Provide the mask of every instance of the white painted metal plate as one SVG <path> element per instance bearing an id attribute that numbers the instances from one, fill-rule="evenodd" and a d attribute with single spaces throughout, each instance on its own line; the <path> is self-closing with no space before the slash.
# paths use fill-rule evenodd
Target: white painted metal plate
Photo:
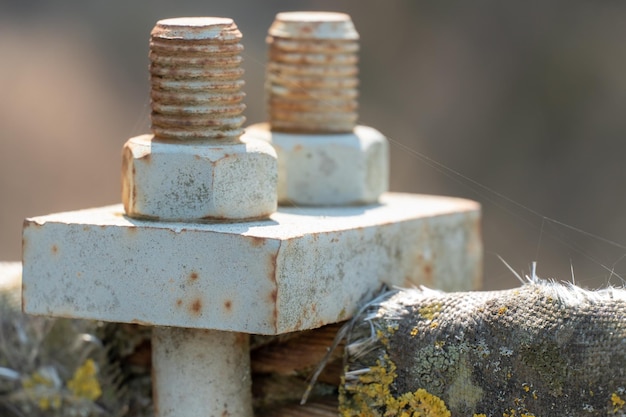
<path id="1" fill-rule="evenodd" d="M 26 220 L 24 230 L 23 308 L 26 313 L 154 325 L 212 329 L 263 334 L 276 334 L 312 328 L 349 318 L 363 302 L 377 291 L 382 283 L 406 286 L 421 284 L 446 290 L 468 290 L 478 288 L 481 277 L 482 246 L 480 232 L 480 207 L 476 202 L 456 198 L 389 193 L 382 196 L 380 205 L 322 208 L 282 207 L 267 220 L 237 223 L 200 224 L 142 221 L 124 217 L 122 205 L 48 215 Z"/>

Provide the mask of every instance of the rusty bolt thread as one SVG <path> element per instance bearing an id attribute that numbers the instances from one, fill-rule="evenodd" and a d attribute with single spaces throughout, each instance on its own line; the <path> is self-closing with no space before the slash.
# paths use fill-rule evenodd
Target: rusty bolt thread
<path id="1" fill-rule="evenodd" d="M 288 12 L 278 14 L 269 31 L 267 42 L 269 46 L 269 60 L 267 68 L 266 90 L 268 98 L 269 120 L 272 130 L 290 132 L 325 133 L 340 133 L 351 132 L 355 126 L 358 118 L 357 110 L 358 82 L 357 53 L 359 48 L 358 41 L 359 37 L 349 15 L 341 13 L 321 12 Z"/>
<path id="2" fill-rule="evenodd" d="M 241 90 L 244 84 L 242 77 L 244 72 L 240 65 L 242 61 L 241 54 L 243 47 L 240 42 L 242 36 L 232 19 L 207 17 L 205 18 L 177 18 L 158 21 L 151 33 L 150 48 L 150 71 L 152 112 L 151 117 L 153 135 L 159 138 L 186 140 L 195 139 L 237 139 L 243 132 L 242 127 L 246 119 L 242 114 L 246 106 L 242 102 L 245 95 Z"/>

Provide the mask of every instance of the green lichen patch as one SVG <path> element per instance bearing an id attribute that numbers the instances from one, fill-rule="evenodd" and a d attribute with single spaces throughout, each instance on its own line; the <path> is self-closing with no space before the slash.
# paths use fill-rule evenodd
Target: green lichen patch
<path id="1" fill-rule="evenodd" d="M 519 357 L 523 364 L 532 370 L 532 372 L 546 388 L 549 395 L 555 396 L 559 396 L 563 394 L 563 388 L 567 381 L 569 370 L 569 365 L 566 359 L 562 354 L 562 350 L 554 343 L 550 341 L 543 341 L 545 342 L 520 347 L 519 352 Z M 538 380 L 534 382 L 538 385 Z"/>

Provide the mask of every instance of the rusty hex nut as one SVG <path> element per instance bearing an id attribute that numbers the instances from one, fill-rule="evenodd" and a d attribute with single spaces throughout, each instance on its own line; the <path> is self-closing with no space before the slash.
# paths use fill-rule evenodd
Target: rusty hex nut
<path id="1" fill-rule="evenodd" d="M 273 145 L 278 157 L 278 204 L 285 205 L 328 206 L 372 204 L 377 202 L 380 195 L 388 190 L 389 172 L 388 141 L 378 130 L 365 126 L 356 126 L 351 133 L 333 134 L 312 134 L 279 132 L 271 131 L 268 123 L 250 125 L 242 137 L 261 139 Z"/>
<path id="2" fill-rule="evenodd" d="M 232 143 L 195 141 L 191 142 L 157 140 L 153 135 L 143 135 L 128 139 L 123 149 L 122 184 L 122 198 L 126 214 L 131 217 L 170 221 L 239 220 L 269 217 L 276 209 L 277 164 L 275 151 L 266 142 L 250 140 Z"/>

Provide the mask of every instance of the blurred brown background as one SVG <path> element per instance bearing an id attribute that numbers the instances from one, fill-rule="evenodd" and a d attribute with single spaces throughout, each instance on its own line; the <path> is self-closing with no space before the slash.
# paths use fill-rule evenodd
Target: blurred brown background
<path id="1" fill-rule="evenodd" d="M 163 1 L 97 2 L 0 1 L 0 260 L 19 260 L 23 217 L 114 203 L 120 201 L 120 148 L 127 138 L 149 131 L 147 54 L 149 32 L 159 18 L 200 15 L 233 17 L 244 34 L 248 123 L 264 121 L 263 78 L 266 49 L 263 38 L 276 12 L 291 10 L 335 10 L 350 13 L 361 36 L 361 122 L 381 130 L 391 140 L 392 190 L 460 196 L 478 200 L 483 204 L 486 282 L 488 288 L 503 288 L 519 284 L 495 254 L 499 255 L 518 271 L 528 272 L 532 261 L 537 259 L 540 276 L 569 280 L 572 266 L 578 283 L 593 287 L 621 281 L 609 269 L 626 276 L 626 249 L 543 219 L 544 215 L 615 242 L 626 242 L 624 150 L 626 134 L 626 2 L 557 1 L 533 4 L 491 1 L 466 2 L 462 1 L 438 2 L 351 0 L 347 1 Z"/>

